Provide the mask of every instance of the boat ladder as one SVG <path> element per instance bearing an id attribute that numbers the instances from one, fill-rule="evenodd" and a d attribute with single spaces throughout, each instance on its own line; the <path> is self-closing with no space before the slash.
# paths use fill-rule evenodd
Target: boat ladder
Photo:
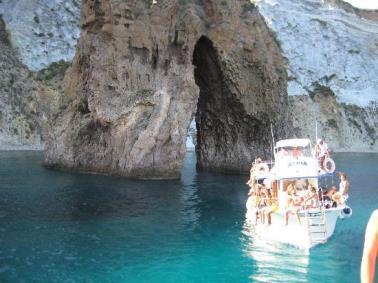
<path id="1" fill-rule="evenodd" d="M 325 243 L 327 239 L 326 219 L 325 215 L 325 211 L 323 205 L 320 205 L 319 210 L 319 211 L 314 212 L 310 212 L 306 209 L 306 216 L 308 231 L 309 240 L 310 244 Z"/>

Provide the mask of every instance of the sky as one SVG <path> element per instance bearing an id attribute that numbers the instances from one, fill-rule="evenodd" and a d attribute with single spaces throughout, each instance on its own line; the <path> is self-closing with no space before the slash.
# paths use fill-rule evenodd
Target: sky
<path id="1" fill-rule="evenodd" d="M 361 9 L 377 9 L 378 11 L 378 0 L 345 0 L 343 1 L 348 2 L 354 6 Z"/>

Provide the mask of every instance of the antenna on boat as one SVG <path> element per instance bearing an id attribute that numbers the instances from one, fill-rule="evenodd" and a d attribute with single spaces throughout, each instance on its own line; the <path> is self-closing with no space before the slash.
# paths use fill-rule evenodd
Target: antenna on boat
<path id="1" fill-rule="evenodd" d="M 272 160 L 274 157 L 274 149 L 275 143 L 273 129 L 272 123 L 270 123 L 271 132 L 272 138 Z"/>
<path id="2" fill-rule="evenodd" d="M 315 128 L 316 132 L 315 135 L 316 133 L 315 139 L 316 143 L 318 139 L 318 124 L 316 119 L 316 130 Z"/>
<path id="3" fill-rule="evenodd" d="M 318 146 L 318 124 L 316 119 L 315 121 L 315 155 L 318 159 L 318 149 L 319 151 Z"/>

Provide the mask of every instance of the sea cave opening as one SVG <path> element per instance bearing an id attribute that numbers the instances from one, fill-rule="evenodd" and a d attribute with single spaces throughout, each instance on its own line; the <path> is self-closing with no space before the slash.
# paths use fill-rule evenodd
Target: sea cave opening
<path id="1" fill-rule="evenodd" d="M 199 86 L 200 91 L 195 118 L 195 131 L 192 123 L 189 133 L 192 137 L 195 136 L 195 149 L 197 161 L 196 166 L 199 171 L 213 171 L 229 173 L 245 173 L 250 163 L 251 158 L 248 146 L 253 139 L 250 133 L 257 132 L 250 129 L 249 126 L 255 127 L 255 120 L 247 116 L 238 100 L 233 92 L 230 88 L 230 84 L 224 72 L 224 68 L 218 52 L 209 38 L 202 36 L 196 43 L 193 54 L 194 75 L 196 84 Z M 192 134 L 194 130 L 197 134 Z"/>
<path id="2" fill-rule="evenodd" d="M 197 107 L 197 111 L 194 118 L 195 124 L 192 121 L 189 134 L 194 142 L 197 161 L 196 165 L 197 170 L 216 171 L 233 171 L 239 171 L 241 159 L 235 160 L 234 151 L 230 149 L 238 143 L 235 122 L 238 119 L 232 106 L 232 100 L 229 96 L 229 90 L 226 83 L 217 51 L 209 38 L 202 36 L 196 43 L 193 54 L 194 76 L 196 84 L 199 86 L 200 92 Z M 189 146 L 192 146 L 189 140 Z"/>

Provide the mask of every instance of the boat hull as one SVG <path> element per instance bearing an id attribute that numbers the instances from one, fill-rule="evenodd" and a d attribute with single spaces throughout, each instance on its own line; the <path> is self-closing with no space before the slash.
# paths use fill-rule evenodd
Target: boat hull
<path id="1" fill-rule="evenodd" d="M 326 242 L 334 233 L 337 221 L 340 215 L 341 208 L 333 208 L 324 210 L 324 217 L 322 217 L 322 211 L 319 209 L 312 209 L 306 212 L 302 210 L 299 214 L 300 218 L 300 224 L 295 214 L 290 214 L 288 225 L 285 225 L 285 221 L 284 212 L 282 211 L 272 214 L 272 225 L 267 225 L 267 219 L 264 224 L 259 221 L 255 226 L 255 215 L 253 210 L 247 210 L 246 218 L 249 224 L 253 226 L 255 233 L 267 240 L 280 242 L 294 246 L 303 249 L 308 250 L 318 244 Z"/>

